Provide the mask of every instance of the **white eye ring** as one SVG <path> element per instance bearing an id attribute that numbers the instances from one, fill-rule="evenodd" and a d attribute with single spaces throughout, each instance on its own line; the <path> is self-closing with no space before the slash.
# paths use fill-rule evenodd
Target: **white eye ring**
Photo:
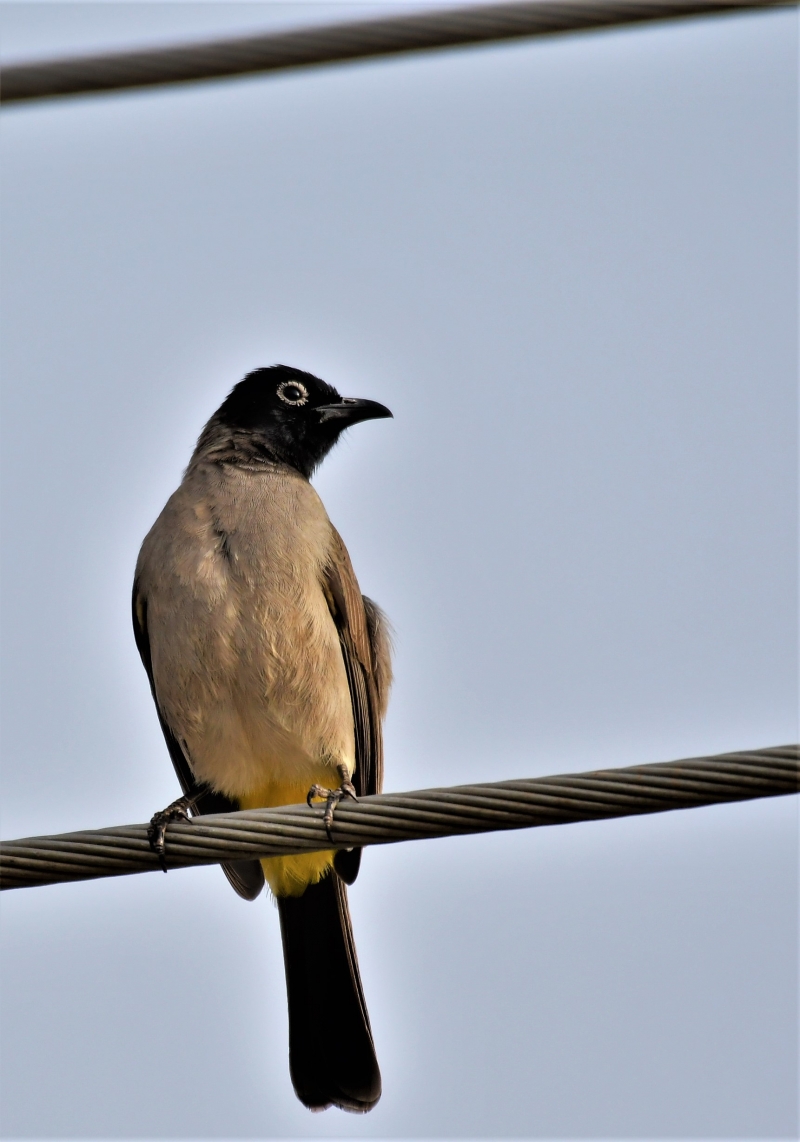
<path id="1" fill-rule="evenodd" d="M 307 404 L 309 397 L 308 390 L 300 381 L 293 380 L 283 382 L 278 386 L 277 393 L 278 398 L 290 406 L 298 407 Z M 293 388 L 299 391 L 301 395 L 296 399 L 292 399 L 286 395 L 286 389 Z"/>

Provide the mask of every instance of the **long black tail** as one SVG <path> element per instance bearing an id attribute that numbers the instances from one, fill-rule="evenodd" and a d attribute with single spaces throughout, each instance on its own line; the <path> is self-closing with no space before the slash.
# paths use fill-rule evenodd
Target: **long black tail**
<path id="1" fill-rule="evenodd" d="M 322 881 L 308 887 L 302 896 L 278 898 L 283 944 L 288 998 L 290 1073 L 297 1097 L 310 1109 L 321 1110 L 333 1104 L 347 1111 L 366 1112 L 376 1104 L 381 1095 L 381 1079 L 360 979 L 345 886 L 332 870 Z"/>

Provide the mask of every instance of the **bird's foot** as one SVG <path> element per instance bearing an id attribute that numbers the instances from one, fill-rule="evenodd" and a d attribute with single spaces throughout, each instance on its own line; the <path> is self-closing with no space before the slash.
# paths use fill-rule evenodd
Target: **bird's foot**
<path id="1" fill-rule="evenodd" d="M 158 857 L 164 872 L 167 872 L 165 853 L 165 843 L 167 824 L 178 821 L 190 822 L 189 810 L 195 807 L 195 797 L 182 796 L 169 805 L 165 809 L 154 814 L 148 826 L 147 834 L 151 849 Z"/>
<path id="2" fill-rule="evenodd" d="M 308 792 L 307 803 L 311 808 L 313 798 L 325 798 L 326 803 L 323 820 L 328 838 L 333 843 L 332 828 L 335 807 L 343 798 L 348 797 L 356 801 L 358 800 L 355 789 L 349 778 L 347 769 L 342 763 L 337 766 L 341 782 L 340 786 L 336 789 L 329 789 L 315 783 Z"/>

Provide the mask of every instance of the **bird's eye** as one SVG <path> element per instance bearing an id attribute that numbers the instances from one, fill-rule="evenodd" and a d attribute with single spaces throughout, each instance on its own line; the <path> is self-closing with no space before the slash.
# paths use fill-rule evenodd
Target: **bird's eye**
<path id="1" fill-rule="evenodd" d="M 282 383 L 278 386 L 277 393 L 278 398 L 288 405 L 295 406 L 304 406 L 308 401 L 308 391 L 304 385 L 297 381 L 287 381 Z"/>

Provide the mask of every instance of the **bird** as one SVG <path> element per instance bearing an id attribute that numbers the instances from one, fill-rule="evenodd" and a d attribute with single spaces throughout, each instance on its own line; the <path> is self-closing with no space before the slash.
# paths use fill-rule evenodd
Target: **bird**
<path id="1" fill-rule="evenodd" d="M 340 797 L 380 793 L 383 779 L 382 725 L 392 679 L 390 627 L 381 609 L 361 592 L 347 551 L 310 479 L 346 428 L 393 414 L 377 401 L 340 396 L 336 388 L 311 373 L 285 365 L 256 368 L 235 385 L 202 430 L 182 480 L 143 541 L 136 566 L 132 602 L 134 635 L 183 796 L 152 819 L 151 843 L 163 855 L 168 823 L 183 816 L 295 804 L 318 794 L 327 797 L 326 822 Z M 312 1111 L 334 1106 L 350 1112 L 369 1112 L 381 1096 L 381 1078 L 360 977 L 346 891 L 358 874 L 361 851 L 353 849 L 227 862 L 222 867 L 231 885 L 242 898 L 254 900 L 267 882 L 279 912 L 288 1000 L 290 1077 L 299 1100 Z"/>

